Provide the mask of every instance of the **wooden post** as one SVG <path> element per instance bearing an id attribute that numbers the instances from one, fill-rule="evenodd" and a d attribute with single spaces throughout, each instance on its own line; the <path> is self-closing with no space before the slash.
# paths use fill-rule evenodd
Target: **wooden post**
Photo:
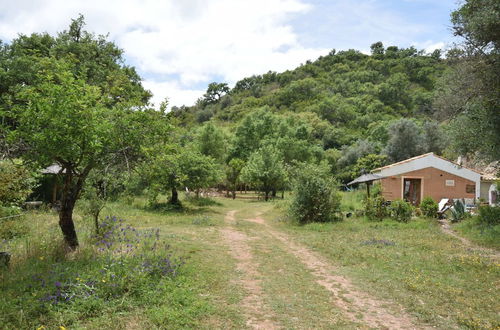
<path id="1" fill-rule="evenodd" d="M 369 182 L 366 182 L 367 192 L 367 196 L 369 199 L 370 195 L 370 188 L 371 182 L 367 181 Z"/>

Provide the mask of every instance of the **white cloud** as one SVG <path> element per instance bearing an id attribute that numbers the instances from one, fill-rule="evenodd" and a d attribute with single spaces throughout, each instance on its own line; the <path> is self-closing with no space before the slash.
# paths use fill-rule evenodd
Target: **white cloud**
<path id="1" fill-rule="evenodd" d="M 412 44 L 430 51 L 443 46 L 442 38 L 432 36 L 434 26 L 421 17 L 412 21 L 408 19 L 413 13 L 403 14 L 393 2 L 369 0 L 350 1 L 346 0 L 317 1 L 312 0 L 76 0 L 0 0 L 0 39 L 9 40 L 16 37 L 17 33 L 46 32 L 54 34 L 67 28 L 71 18 L 76 18 L 80 12 L 86 16 L 87 29 L 98 34 L 109 34 L 109 38 L 124 49 L 128 64 L 134 65 L 145 80 L 145 86 L 153 91 L 155 104 L 168 96 L 171 105 L 193 104 L 196 99 L 202 95 L 210 81 L 233 83 L 249 75 L 291 69 L 306 61 L 328 53 L 331 48 L 341 49 L 356 48 L 368 53 L 370 43 L 380 40 L 386 45 L 408 46 Z M 431 2 L 424 8 L 430 8 Z"/>
<path id="2" fill-rule="evenodd" d="M 157 106 L 159 106 L 161 102 L 168 98 L 168 102 L 169 106 L 176 105 L 178 106 L 183 105 L 191 104 L 195 100 L 201 96 L 205 91 L 203 90 L 189 89 L 180 85 L 175 81 L 159 82 L 152 80 L 144 80 L 143 83 L 144 87 L 151 91 L 153 93 L 153 97 L 151 101 Z"/>
<path id="3" fill-rule="evenodd" d="M 317 48 L 305 48 L 300 45 L 292 28 L 287 21 L 293 15 L 304 13 L 310 8 L 300 0 L 218 0 L 204 1 L 200 0 L 166 1 L 142 0 L 112 1 L 91 0 L 83 1 L 49 0 L 40 1 L 37 6 L 31 6 L 32 1 L 0 1 L 0 5 L 4 10 L 0 17 L 0 39 L 12 39 L 19 33 L 46 32 L 53 33 L 67 28 L 70 18 L 76 18 L 79 12 L 85 15 L 88 29 L 101 34 L 110 33 L 110 38 L 125 50 L 126 57 L 146 80 L 145 85 L 153 91 L 156 101 L 169 97 L 172 105 L 191 104 L 203 93 L 195 87 L 206 85 L 216 77 L 231 84 L 246 76 L 266 72 L 270 70 L 280 71 L 293 68 L 309 59 L 314 59 L 328 50 Z M 176 77 L 173 81 L 159 82 L 158 76 Z"/>

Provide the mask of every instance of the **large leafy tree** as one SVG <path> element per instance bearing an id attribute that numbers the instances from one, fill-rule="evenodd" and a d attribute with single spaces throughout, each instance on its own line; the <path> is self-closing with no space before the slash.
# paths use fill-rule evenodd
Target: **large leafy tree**
<path id="1" fill-rule="evenodd" d="M 147 178 L 150 184 L 150 188 L 154 193 L 163 192 L 171 192 L 170 204 L 179 205 L 180 203 L 178 191 L 184 187 L 194 190 L 198 195 L 200 189 L 209 187 L 215 184 L 221 179 L 222 175 L 221 171 L 212 157 L 204 155 L 195 149 L 170 143 L 165 143 L 154 146 L 148 150 L 148 156 L 142 165 L 143 173 Z"/>
<path id="2" fill-rule="evenodd" d="M 286 173 L 282 154 L 279 149 L 272 145 L 267 145 L 252 153 L 241 173 L 242 181 L 249 183 L 260 189 L 264 194 L 265 200 L 267 201 L 271 192 L 274 192 L 283 187 L 286 181 Z"/>
<path id="3" fill-rule="evenodd" d="M 420 129 L 414 121 L 402 117 L 400 120 L 394 122 L 389 128 L 389 140 L 385 149 L 385 153 L 392 161 L 396 162 L 419 155 L 425 150 L 423 144 L 423 138 Z"/>
<path id="4" fill-rule="evenodd" d="M 443 118 L 450 120 L 453 145 L 457 152 L 464 154 L 473 154 L 486 160 L 496 160 L 500 158 L 500 118 L 498 114 L 500 95 L 500 2 L 493 0 L 467 0 L 462 2 L 462 6 L 452 13 L 451 18 L 455 35 L 463 38 L 463 42 L 454 51 L 449 53 L 449 59 L 453 65 L 452 69 L 442 79 L 436 99 L 435 104 Z"/>
<path id="5" fill-rule="evenodd" d="M 211 157 L 215 160 L 221 163 L 225 160 L 227 146 L 226 137 L 223 131 L 212 123 L 207 123 L 199 130 L 196 141 L 195 141 L 201 154 Z"/>
<path id="6" fill-rule="evenodd" d="M 63 186 L 59 216 L 59 224 L 69 248 L 77 248 L 78 241 L 72 215 L 75 204 L 79 197 L 86 179 L 91 171 L 110 162 L 113 158 L 137 151 L 141 141 L 141 134 L 135 133 L 140 126 L 132 122 L 137 117 L 132 108 L 140 115 L 139 107 L 146 103 L 150 95 L 140 84 L 140 79 L 133 69 L 122 64 L 122 51 L 102 36 L 97 37 L 83 29 L 84 25 L 83 16 L 71 22 L 70 28 L 55 37 L 44 34 L 22 35 L 10 44 L 2 55 L 9 60 L 2 62 L 2 74 L 6 79 L 2 81 L 2 97 L 0 101 L 0 114 L 9 145 L 19 146 L 14 149 L 23 157 L 40 166 L 46 166 L 56 162 L 61 168 Z"/>

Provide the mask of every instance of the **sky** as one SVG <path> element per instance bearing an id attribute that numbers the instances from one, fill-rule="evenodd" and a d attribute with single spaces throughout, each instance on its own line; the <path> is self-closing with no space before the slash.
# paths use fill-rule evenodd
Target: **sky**
<path id="1" fill-rule="evenodd" d="M 53 35 L 68 28 L 71 19 L 83 14 L 87 23 L 86 29 L 97 34 L 109 34 L 108 38 L 124 49 L 126 64 L 134 66 L 143 79 L 143 85 L 154 94 L 152 101 L 156 106 L 167 97 L 170 106 L 193 105 L 202 96 L 210 82 L 225 82 L 232 86 L 242 78 L 271 71 L 281 72 L 327 54 L 333 49 L 339 50 L 356 49 L 368 54 L 372 43 L 382 41 L 385 46 L 414 47 L 430 52 L 438 48 L 444 49 L 454 41 L 450 28 L 449 14 L 458 7 L 457 0 L 172 0 L 0 0 L 0 39 L 8 43 L 19 34 L 29 34 L 33 32 L 47 32 Z"/>

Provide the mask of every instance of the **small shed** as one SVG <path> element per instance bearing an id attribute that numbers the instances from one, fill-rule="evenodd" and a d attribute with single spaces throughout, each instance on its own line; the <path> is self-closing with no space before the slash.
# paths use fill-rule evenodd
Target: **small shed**
<path id="1" fill-rule="evenodd" d="M 44 202 L 53 204 L 57 202 L 60 198 L 61 190 L 61 181 L 60 174 L 63 173 L 61 166 L 57 164 L 54 164 L 44 169 L 41 171 L 41 175 L 39 179 L 38 186 L 33 192 L 29 199 L 32 200 L 39 200 Z"/>
<path id="2" fill-rule="evenodd" d="M 444 198 L 455 199 L 479 199 L 481 194 L 481 174 L 477 171 L 465 167 L 445 159 L 432 153 L 429 153 L 411 158 L 373 170 L 371 173 L 384 177 L 380 179 L 383 197 L 387 200 L 405 199 L 415 205 L 419 205 L 424 197 L 430 197 L 437 202 Z"/>

